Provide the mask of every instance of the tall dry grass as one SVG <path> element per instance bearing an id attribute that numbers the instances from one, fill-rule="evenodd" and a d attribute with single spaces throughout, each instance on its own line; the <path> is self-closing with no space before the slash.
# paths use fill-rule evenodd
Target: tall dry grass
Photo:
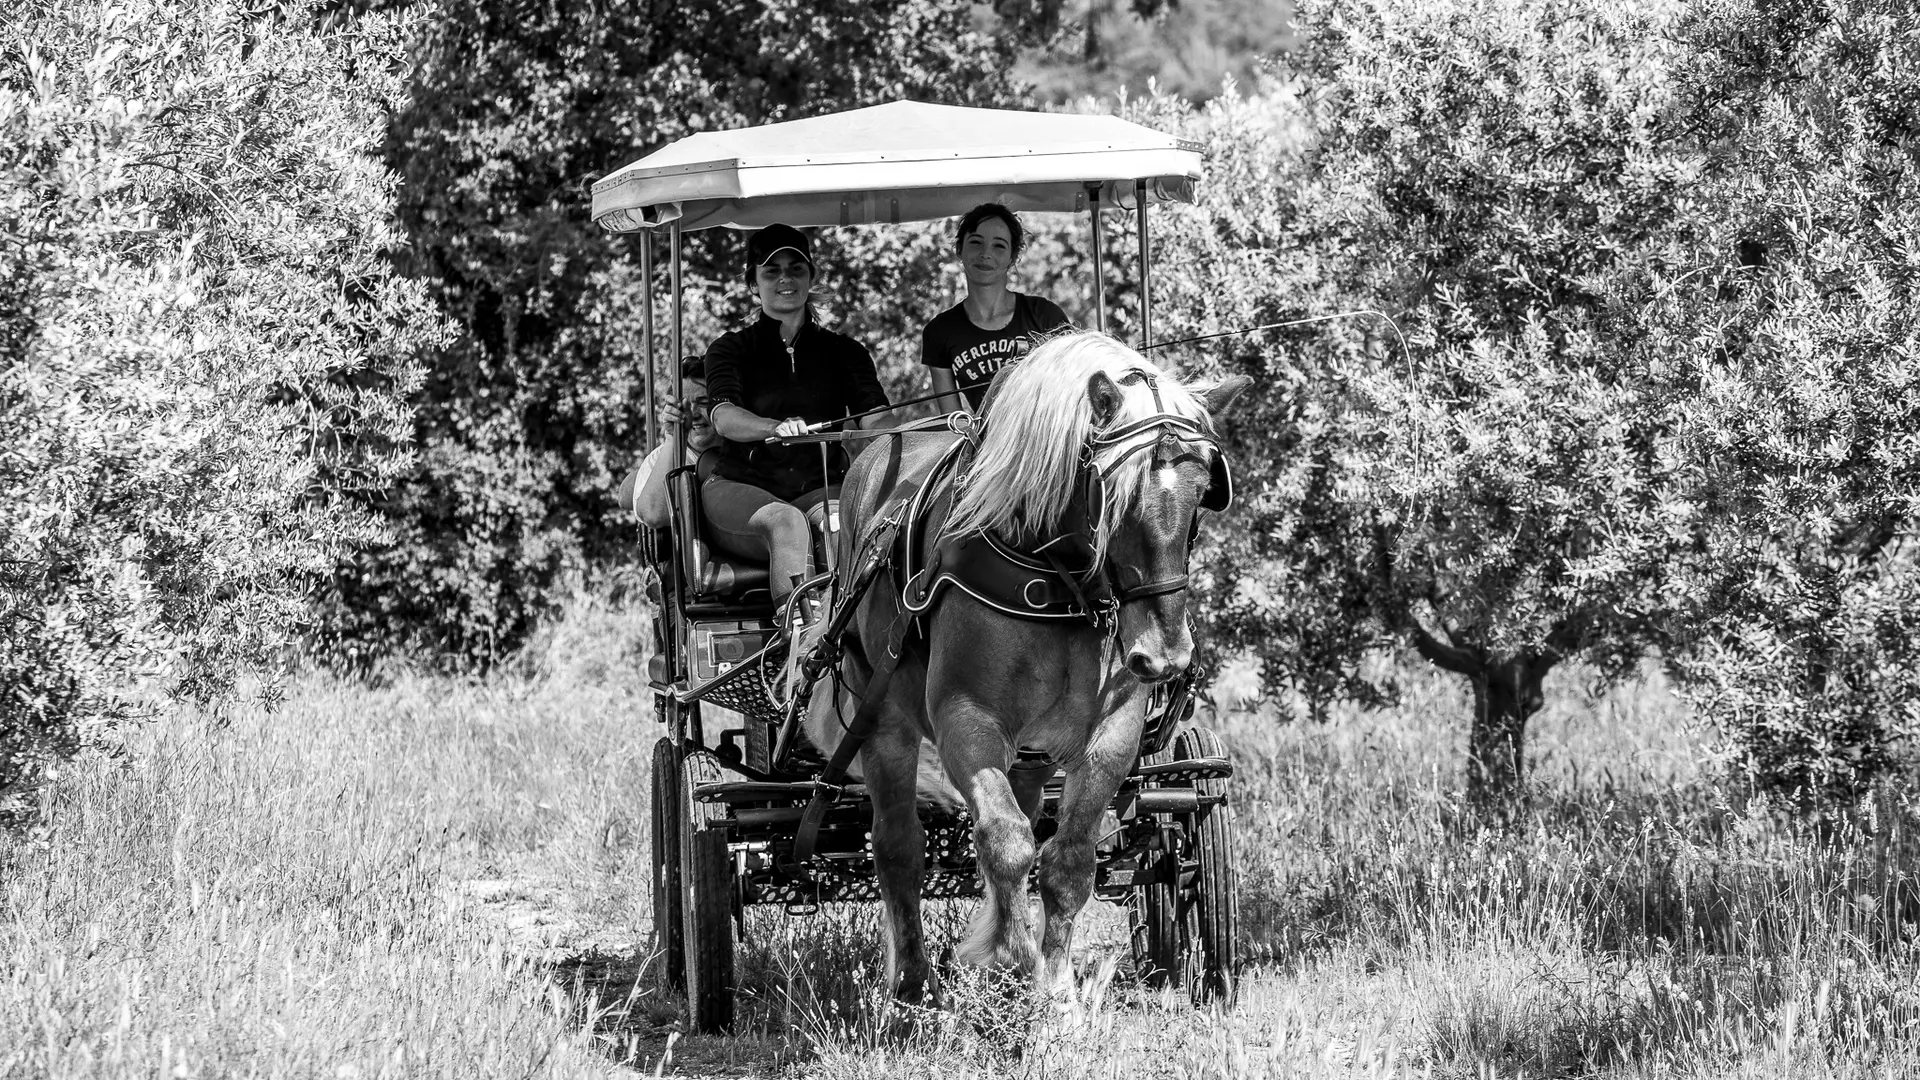
<path id="1" fill-rule="evenodd" d="M 563 925 L 592 928 L 612 950 L 633 951 L 646 920 L 640 840 L 647 752 L 642 703 L 629 679 L 457 682 L 401 675 L 380 688 L 316 678 L 299 683 L 277 714 L 246 713 L 224 728 L 188 717 L 126 732 L 120 755 L 93 754 L 71 764 L 45 794 L 42 827 L 0 846 L 0 1076 L 573 1077 L 614 1071 L 591 1047 L 572 1002 L 544 976 L 544 938 Z M 566 902 L 533 904 L 547 888 Z"/>
<path id="2" fill-rule="evenodd" d="M 725 1040 L 678 1036 L 679 1010 L 651 972 L 646 879 L 646 768 L 656 731 L 640 672 L 642 616 L 585 599 L 507 671 L 484 683 L 395 675 L 375 685 L 308 678 L 276 714 L 246 714 L 222 729 L 186 717 L 126 733 L 121 752 L 77 760 L 46 793 L 42 827 L 0 845 L 0 1076 L 589 1076 L 632 1072 L 854 1077 L 1389 1076 L 1920 1076 L 1913 794 L 1897 787 L 1818 821 L 1733 798 L 1698 768 L 1705 739 L 1656 677 L 1600 697 L 1559 679 L 1534 730 L 1535 785 L 1529 804 L 1497 820 L 1470 812 L 1459 796 L 1464 694 L 1443 677 L 1413 677 L 1406 704 L 1389 714 L 1338 713 L 1322 726 L 1275 725 L 1254 705 L 1211 715 L 1233 751 L 1247 985 L 1239 1009 L 1219 1017 L 1136 986 L 1126 965 L 1124 915 L 1097 903 L 1083 920 L 1084 1007 L 1071 1016 L 955 974 L 948 1011 L 903 1016 L 885 1002 L 877 913 L 855 907 L 802 918 L 756 909 L 741 950 L 742 1034 Z M 963 911 L 934 904 L 935 941 L 956 936 Z"/>

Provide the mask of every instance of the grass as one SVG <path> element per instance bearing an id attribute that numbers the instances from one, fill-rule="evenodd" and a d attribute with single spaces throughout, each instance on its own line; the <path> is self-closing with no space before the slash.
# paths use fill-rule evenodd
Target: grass
<path id="1" fill-rule="evenodd" d="M 1459 797 L 1464 692 L 1445 677 L 1424 678 L 1392 713 L 1339 713 L 1323 726 L 1276 725 L 1250 704 L 1207 716 L 1233 749 L 1246 980 L 1241 1007 L 1221 1017 L 1136 985 L 1128 969 L 1124 915 L 1095 903 L 1082 922 L 1085 1016 L 1067 1017 L 957 976 L 950 1011 L 902 1017 L 883 1001 L 878 913 L 859 907 L 802 918 L 756 909 L 741 954 L 741 1035 L 722 1039 L 679 1035 L 680 1007 L 657 986 L 649 935 L 645 791 L 654 727 L 640 668 L 641 616 L 586 601 L 506 672 L 484 682 L 397 675 L 377 686 L 309 677 L 276 714 L 248 714 L 219 729 L 187 716 L 127 733 L 119 750 L 78 759 L 45 792 L 41 826 L 0 843 L 0 1077 L 152 1076 L 485 1077 L 686 1074 L 857 1078 L 1190 1076 L 1901 1077 L 1920 1075 L 1920 1000 L 1913 792 L 1889 787 L 1850 812 L 1813 820 L 1731 798 L 1695 765 L 1707 748 L 1657 677 L 1596 697 L 1562 678 L 1533 726 L 1534 788 L 1526 806 L 1495 821 L 1470 811 Z M 964 914 L 956 905 L 931 906 L 935 941 L 952 940 Z"/>

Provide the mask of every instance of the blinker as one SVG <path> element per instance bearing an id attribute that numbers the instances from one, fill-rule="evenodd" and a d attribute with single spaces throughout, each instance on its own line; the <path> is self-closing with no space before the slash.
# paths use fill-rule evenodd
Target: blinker
<path id="1" fill-rule="evenodd" d="M 1210 456 L 1210 481 L 1200 500 L 1200 506 L 1208 511 L 1222 512 L 1230 507 L 1233 497 L 1233 486 L 1231 469 L 1224 455 L 1215 450 Z"/>

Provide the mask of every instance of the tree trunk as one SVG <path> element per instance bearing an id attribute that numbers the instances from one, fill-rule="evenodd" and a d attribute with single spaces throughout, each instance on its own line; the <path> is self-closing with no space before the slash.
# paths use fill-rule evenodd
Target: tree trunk
<path id="1" fill-rule="evenodd" d="M 1543 706 L 1542 681 L 1555 662 L 1553 657 L 1524 653 L 1486 664 L 1479 673 L 1469 673 L 1474 699 L 1468 750 L 1467 795 L 1473 803 L 1487 805 L 1510 803 L 1519 795 L 1524 779 L 1524 733 L 1527 720 Z"/>
<path id="2" fill-rule="evenodd" d="M 1483 807 L 1510 803 L 1518 797 L 1524 780 L 1524 736 L 1526 721 L 1543 706 L 1542 679 L 1578 640 L 1578 624 L 1562 623 L 1548 635 L 1547 647 L 1496 658 L 1448 630 L 1444 641 L 1425 629 L 1415 618 L 1404 621 L 1421 656 L 1440 668 L 1465 676 L 1473 690 L 1473 710 L 1468 745 L 1467 794 L 1470 802 Z"/>

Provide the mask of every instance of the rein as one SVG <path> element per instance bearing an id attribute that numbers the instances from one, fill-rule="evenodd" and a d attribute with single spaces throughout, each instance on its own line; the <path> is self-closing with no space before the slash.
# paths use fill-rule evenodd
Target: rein
<path id="1" fill-rule="evenodd" d="M 814 431 L 799 435 L 773 438 L 767 441 L 790 444 L 839 443 L 919 432 L 943 431 L 974 438 L 980 426 L 979 419 L 966 412 L 954 412 L 925 418 L 895 427 L 874 429 L 858 429 L 846 431 Z M 837 424 L 856 417 L 848 417 L 841 420 L 826 421 L 821 424 Z"/>

